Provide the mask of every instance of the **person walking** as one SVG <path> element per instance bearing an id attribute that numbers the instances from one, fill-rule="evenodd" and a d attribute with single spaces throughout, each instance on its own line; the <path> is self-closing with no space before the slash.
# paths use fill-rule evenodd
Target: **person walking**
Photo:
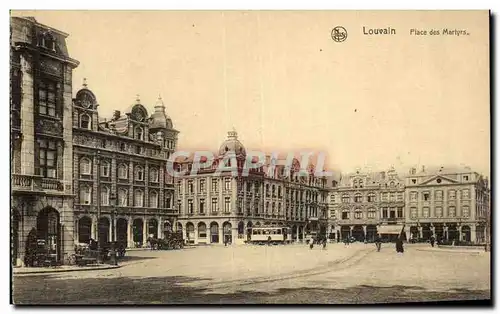
<path id="1" fill-rule="evenodd" d="M 430 241 L 431 247 L 434 247 L 435 241 L 435 237 L 433 236 L 431 236 Z"/>
<path id="2" fill-rule="evenodd" d="M 377 252 L 380 252 L 381 248 L 381 239 L 379 234 L 377 232 L 375 239 L 376 249 L 377 247 Z"/>
<path id="3" fill-rule="evenodd" d="M 326 237 L 323 241 L 323 249 L 326 249 L 327 241 Z"/>
<path id="4" fill-rule="evenodd" d="M 396 241 L 396 252 L 399 253 L 404 253 L 404 251 L 403 242 L 401 237 L 398 237 Z"/>

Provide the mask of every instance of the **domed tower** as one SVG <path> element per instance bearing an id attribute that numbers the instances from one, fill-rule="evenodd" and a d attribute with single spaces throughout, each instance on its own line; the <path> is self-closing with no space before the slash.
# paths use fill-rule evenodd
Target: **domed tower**
<path id="1" fill-rule="evenodd" d="M 178 131 L 174 129 L 172 121 L 170 117 L 166 114 L 165 105 L 160 95 L 153 109 L 155 109 L 149 120 L 149 127 L 150 135 L 151 139 L 160 144 L 161 144 L 165 151 L 167 150 L 169 156 L 175 151 L 177 144 Z"/>
<path id="2" fill-rule="evenodd" d="M 88 88 L 86 79 L 84 77 L 82 88 L 77 92 L 76 97 L 73 101 L 73 127 L 76 127 L 93 131 L 97 131 L 98 127 L 99 119 L 97 109 L 99 105 L 93 92 Z"/>
<path id="3" fill-rule="evenodd" d="M 228 132 L 228 137 L 222 144 L 219 149 L 219 157 L 222 157 L 229 152 L 234 152 L 237 158 L 241 157 L 244 158 L 246 157 L 246 153 L 245 149 L 243 145 L 238 139 L 236 130 L 232 129 L 234 130 Z"/>

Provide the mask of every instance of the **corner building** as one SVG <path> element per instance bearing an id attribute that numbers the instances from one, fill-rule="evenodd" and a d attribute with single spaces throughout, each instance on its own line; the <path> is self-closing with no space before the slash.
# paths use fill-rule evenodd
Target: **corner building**
<path id="1" fill-rule="evenodd" d="M 168 160 L 176 148 L 178 131 L 173 128 L 172 119 L 166 114 L 164 102 L 159 98 L 154 108 L 154 112 L 149 117 L 147 109 L 141 104 L 139 97 L 124 113 L 116 111 L 111 119 L 100 119 L 98 112 L 98 103 L 96 97 L 85 82 L 83 88 L 78 91 L 73 102 L 73 115 L 72 119 L 73 135 L 73 183 L 75 196 L 74 207 L 75 226 L 74 235 L 77 242 L 88 243 L 90 238 L 102 241 L 118 241 L 124 243 L 129 247 L 143 245 L 148 237 L 163 238 L 164 232 L 172 230 L 176 223 L 176 213 L 174 205 L 173 179 L 166 172 Z"/>
<path id="2" fill-rule="evenodd" d="M 45 260 L 61 263 L 66 255 L 74 251 L 74 218 L 73 214 L 72 155 L 72 72 L 80 62 L 71 58 L 68 52 L 66 41 L 68 34 L 39 23 L 32 17 L 12 17 L 10 21 L 10 76 L 11 158 L 11 237 L 12 266 L 30 266 L 34 264 L 34 257 L 27 252 L 42 251 L 46 254 Z"/>
<path id="3" fill-rule="evenodd" d="M 463 241 L 477 243 L 486 243 L 488 221 L 490 214 L 488 179 L 468 168 L 442 168 L 428 169 L 422 167 L 420 173 L 413 167 L 406 178 L 406 209 L 408 232 L 408 236 L 415 238 L 428 239 L 433 235 L 438 239 L 448 241 Z"/>
<path id="4" fill-rule="evenodd" d="M 179 216 L 178 229 L 183 231 L 183 237 L 187 242 L 195 244 L 214 244 L 227 242 L 239 245 L 250 239 L 250 231 L 252 227 L 265 226 L 289 226 L 292 240 L 301 241 L 308 237 L 326 235 L 327 221 L 327 196 L 326 179 L 314 177 L 314 168 L 310 165 L 307 175 L 299 176 L 300 165 L 296 158 L 287 177 L 284 165 L 277 165 L 277 160 L 267 157 L 265 165 L 257 169 L 250 169 L 248 176 L 242 176 L 242 170 L 245 164 L 246 154 L 244 146 L 238 139 L 236 131 L 231 131 L 215 156 L 213 164 L 209 168 L 198 170 L 196 174 L 190 175 L 193 164 L 192 157 L 175 163 L 176 169 L 186 174 L 176 179 L 176 194 Z M 229 171 L 216 174 L 219 165 L 228 153 L 235 153 L 237 165 L 230 165 L 237 175 Z"/>
<path id="5" fill-rule="evenodd" d="M 342 240 L 348 237 L 354 237 L 358 241 L 373 241 L 377 232 L 386 240 L 393 240 L 402 230 L 405 218 L 405 210 L 404 193 L 405 189 L 404 182 L 393 168 L 387 171 L 379 172 L 357 172 L 343 175 L 338 184 L 330 189 L 330 201 L 331 219 L 329 223 L 330 227 L 330 239 Z"/>

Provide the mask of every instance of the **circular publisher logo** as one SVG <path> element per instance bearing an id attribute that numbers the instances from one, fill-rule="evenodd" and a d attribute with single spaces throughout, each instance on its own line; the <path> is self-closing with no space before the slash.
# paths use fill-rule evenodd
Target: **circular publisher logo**
<path id="1" fill-rule="evenodd" d="M 331 34 L 332 39 L 336 42 L 342 42 L 346 40 L 347 38 L 347 31 L 344 27 L 340 26 L 337 26 L 333 28 Z"/>

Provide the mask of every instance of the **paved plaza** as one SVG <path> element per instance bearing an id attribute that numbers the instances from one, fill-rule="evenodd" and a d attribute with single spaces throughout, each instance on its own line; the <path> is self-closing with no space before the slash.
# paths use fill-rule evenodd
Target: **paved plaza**
<path id="1" fill-rule="evenodd" d="M 377 253 L 374 245 L 357 243 L 346 247 L 342 244 L 329 244 L 326 250 L 316 247 L 312 250 L 302 244 L 283 246 L 217 246 L 195 247 L 172 251 L 129 251 L 118 269 L 50 274 L 16 275 L 13 280 L 13 297 L 16 304 L 36 303 L 111 304 L 216 303 L 362 303 L 490 299 L 490 254 L 485 252 L 433 250 L 421 245 L 407 245 L 405 254 L 396 254 L 393 245 L 387 244 Z"/>

